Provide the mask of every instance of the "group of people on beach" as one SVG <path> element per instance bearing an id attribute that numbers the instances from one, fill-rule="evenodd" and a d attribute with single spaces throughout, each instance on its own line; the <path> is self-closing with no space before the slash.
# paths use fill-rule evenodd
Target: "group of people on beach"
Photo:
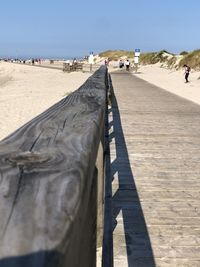
<path id="1" fill-rule="evenodd" d="M 119 68 L 122 69 L 123 69 L 125 65 L 127 71 L 129 71 L 130 67 L 130 62 L 127 58 L 125 62 L 121 59 L 119 61 Z"/>
<path id="2" fill-rule="evenodd" d="M 119 61 L 119 68 L 122 69 L 123 69 L 125 65 L 127 71 L 129 71 L 130 67 L 130 63 L 128 59 L 124 62 L 121 58 Z M 190 81 L 188 80 L 191 69 L 188 65 L 185 64 L 183 67 L 185 68 L 185 83 L 187 83 Z"/>

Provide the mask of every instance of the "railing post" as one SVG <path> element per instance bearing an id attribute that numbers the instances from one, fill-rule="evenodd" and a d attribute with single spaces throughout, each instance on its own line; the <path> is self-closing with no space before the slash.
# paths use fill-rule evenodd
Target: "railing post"
<path id="1" fill-rule="evenodd" d="M 100 142 L 96 164 L 97 170 L 98 170 L 97 183 L 97 248 L 102 247 L 103 233 L 103 218 L 104 210 L 103 206 L 104 198 L 104 155 L 103 157 L 104 151 L 103 142 Z"/>

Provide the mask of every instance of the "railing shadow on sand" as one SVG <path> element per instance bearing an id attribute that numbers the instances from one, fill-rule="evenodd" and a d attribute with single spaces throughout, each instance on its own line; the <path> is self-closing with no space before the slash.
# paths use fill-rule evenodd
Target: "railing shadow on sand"
<path id="1" fill-rule="evenodd" d="M 109 122 L 109 128 L 114 130 L 109 136 L 110 142 L 115 141 L 116 157 L 111 164 L 112 187 L 116 186 L 116 182 L 115 179 L 118 179 L 118 184 L 112 198 L 113 220 L 113 243 L 118 242 L 117 247 L 114 247 L 114 255 L 127 257 L 126 261 L 129 267 L 156 267 L 150 239 L 144 216 L 133 173 L 131 168 L 125 139 L 121 122 L 120 114 L 116 97 L 113 90 L 112 83 L 111 84 L 112 107 L 109 109 L 109 113 L 112 113 L 112 121 Z M 121 232 L 115 234 L 117 224 L 120 223 L 122 222 L 121 228 L 125 236 L 126 251 L 125 255 L 121 255 L 124 253 L 120 250 L 120 238 Z M 123 217 L 117 222 L 118 217 L 122 216 Z M 121 266 L 128 266 L 122 264 Z M 118 237 L 119 240 L 115 241 Z"/>

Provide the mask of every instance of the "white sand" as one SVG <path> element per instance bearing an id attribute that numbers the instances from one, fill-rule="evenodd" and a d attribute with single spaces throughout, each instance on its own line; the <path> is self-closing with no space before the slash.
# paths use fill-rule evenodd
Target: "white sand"
<path id="1" fill-rule="evenodd" d="M 200 76 L 200 72 L 197 72 L 191 71 L 189 78 L 190 82 L 189 83 L 185 83 L 184 76 L 184 70 L 177 70 L 179 71 L 161 68 L 159 64 L 153 64 L 155 65 L 140 66 L 138 70 L 138 74 L 134 74 L 137 76 L 155 85 L 175 94 L 194 102 L 198 104 L 200 104 L 200 79 L 198 79 Z"/>
<path id="2" fill-rule="evenodd" d="M 0 140 L 4 138 L 39 114 L 63 98 L 67 92 L 69 93 L 79 88 L 91 74 L 79 72 L 65 73 L 61 70 L 42 68 L 17 64 L 8 63 L 4 62 L 0 62 Z"/>
<path id="3" fill-rule="evenodd" d="M 63 98 L 67 92 L 69 93 L 79 88 L 91 74 L 79 72 L 63 73 L 61 70 L 42 68 L 24 65 L 0 62 L 0 140 L 10 134 L 18 128 L 48 108 Z M 200 76 L 200 72 L 191 72 L 188 85 L 184 83 L 184 70 L 180 70 L 178 71 L 161 68 L 159 64 L 156 65 L 140 66 L 137 74 L 134 75 L 164 89 L 194 102 L 200 104 Z M 112 66 L 110 67 L 112 71 Z"/>

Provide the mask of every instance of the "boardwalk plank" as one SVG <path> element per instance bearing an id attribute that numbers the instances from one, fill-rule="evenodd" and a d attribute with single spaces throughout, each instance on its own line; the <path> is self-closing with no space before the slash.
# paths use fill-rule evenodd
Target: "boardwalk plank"
<path id="1" fill-rule="evenodd" d="M 110 123 L 110 141 L 112 182 L 113 198 L 113 230 L 114 252 L 114 267 L 131 267 L 195 267 L 200 266 L 200 211 L 199 207 L 200 197 L 200 106 L 152 85 L 125 72 L 116 72 L 111 74 L 114 91 L 112 113 L 109 117 Z"/>

